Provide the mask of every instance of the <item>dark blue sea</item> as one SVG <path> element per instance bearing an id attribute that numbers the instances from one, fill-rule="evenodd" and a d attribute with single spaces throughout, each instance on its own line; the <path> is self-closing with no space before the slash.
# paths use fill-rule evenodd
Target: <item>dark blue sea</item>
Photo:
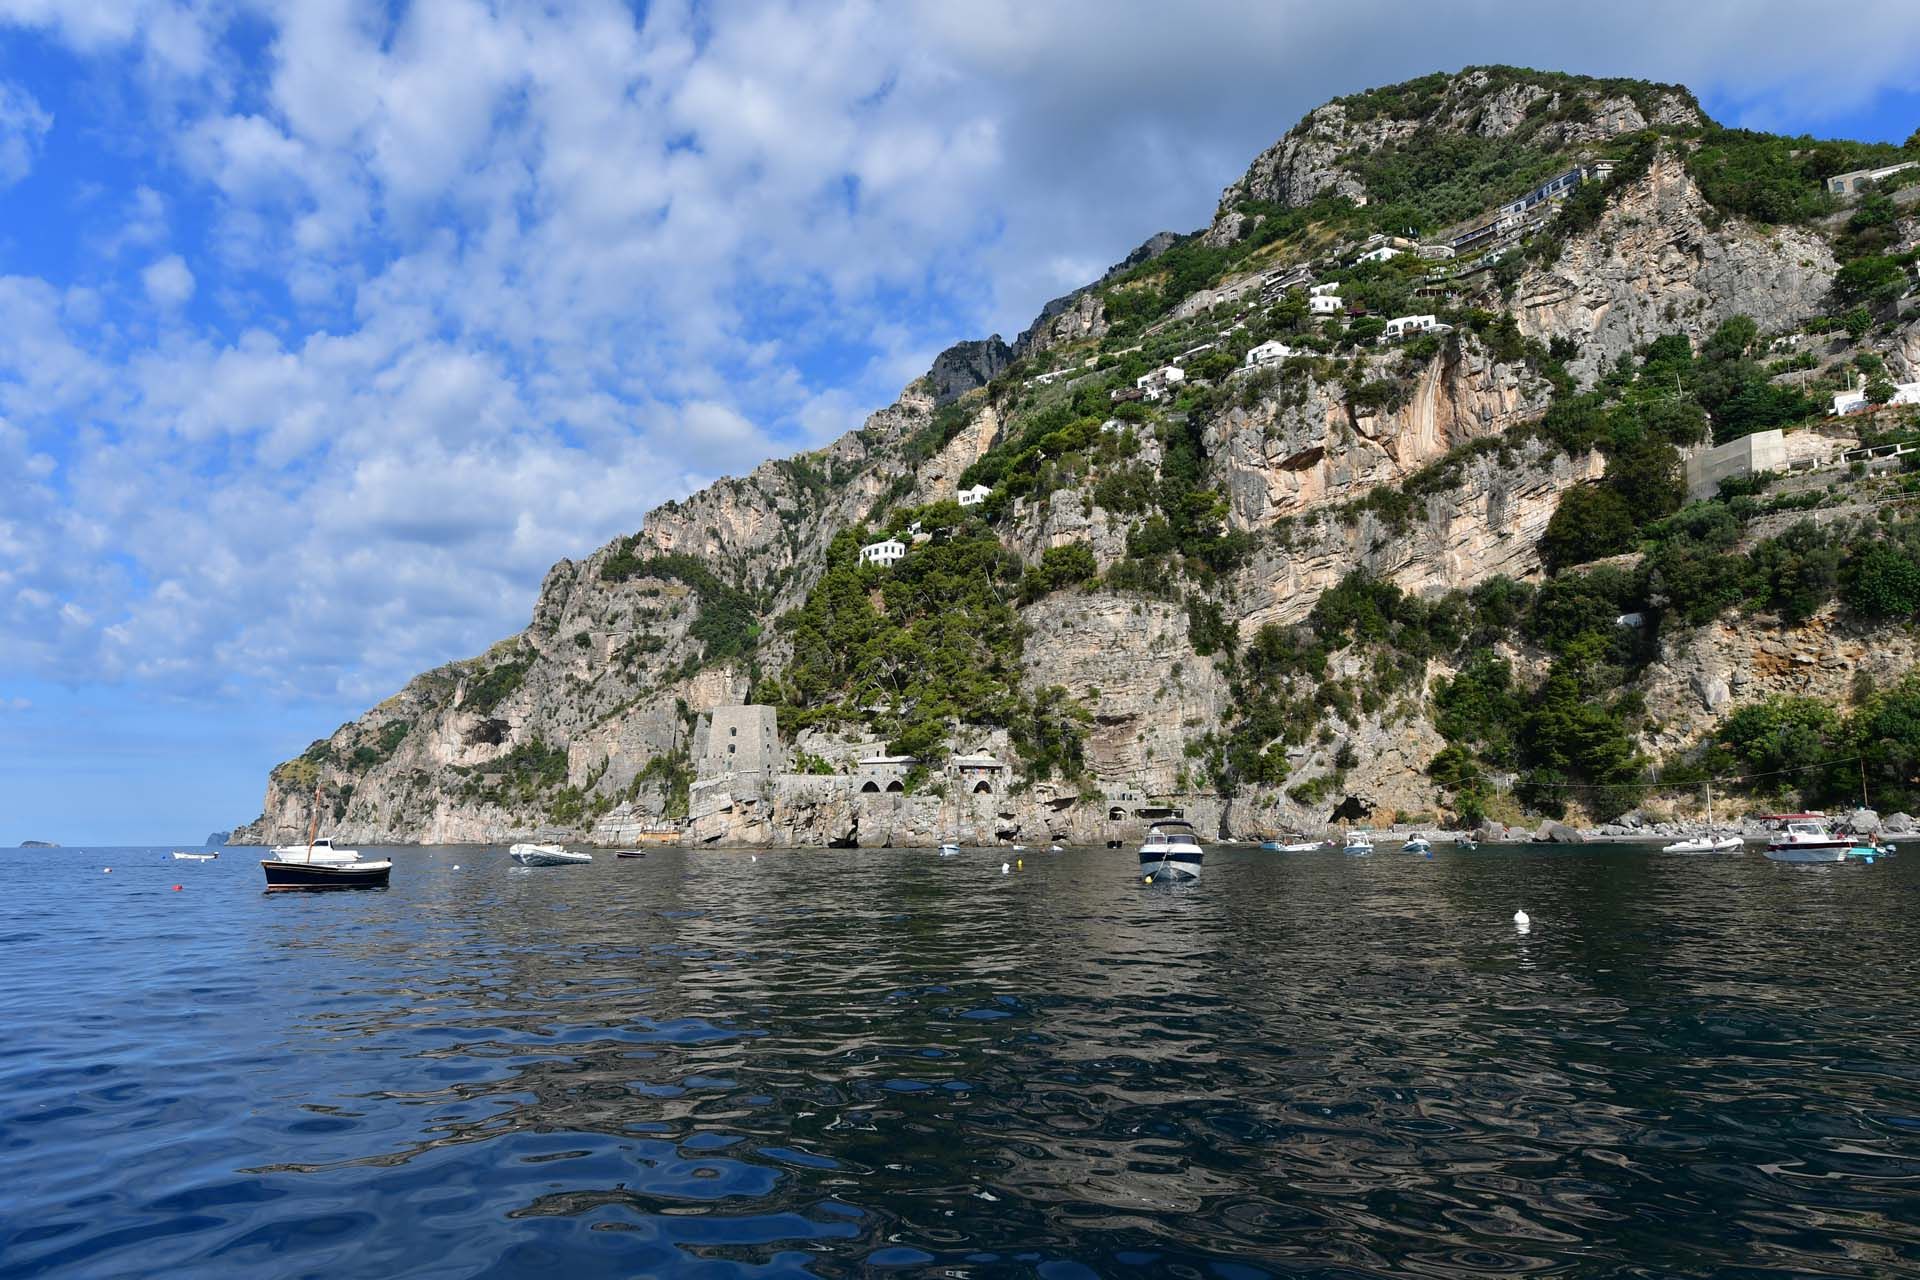
<path id="1" fill-rule="evenodd" d="M 1920 848 L 1871 866 L 1785 867 L 1747 856 L 1681 858 L 1621 847 L 1346 857 L 1214 848 L 1199 886 L 1141 885 L 1129 851 L 1032 852 L 1008 875 L 1000 851 L 659 852 L 580 868 L 516 869 L 499 849 L 401 849 L 388 892 L 265 895 L 256 853 L 232 849 L 201 865 L 151 849 L 0 851 L 0 1277 L 203 1277 L 1084 1276 L 1920 1276 Z"/>

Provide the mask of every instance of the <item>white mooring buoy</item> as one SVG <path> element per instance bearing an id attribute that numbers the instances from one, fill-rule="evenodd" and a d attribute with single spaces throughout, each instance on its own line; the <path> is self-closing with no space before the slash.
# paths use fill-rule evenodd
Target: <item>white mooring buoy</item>
<path id="1" fill-rule="evenodd" d="M 1524 932 L 1530 929 L 1531 919 L 1524 909 L 1516 910 L 1513 918 L 1513 922 L 1517 929 Z"/>
<path id="2" fill-rule="evenodd" d="M 1001 869 L 1001 874 L 1009 874 L 1011 867 L 1010 863 L 1003 862 Z"/>

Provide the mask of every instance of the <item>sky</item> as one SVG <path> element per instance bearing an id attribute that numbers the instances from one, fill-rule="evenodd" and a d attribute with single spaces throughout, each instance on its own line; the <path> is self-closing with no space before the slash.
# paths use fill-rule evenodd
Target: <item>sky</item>
<path id="1" fill-rule="evenodd" d="M 637 528 L 651 506 L 854 429 L 956 340 L 1021 330 L 1045 300 L 1086 282 L 1154 232 L 1204 226 L 1221 189 L 1309 109 L 1334 95 L 1490 61 L 1688 83 L 1724 124 L 1900 142 L 1920 124 L 1920 10 L 1908 0 L 1855 0 L 1841 24 L 1824 3 L 1634 2 L 1575 7 L 1473 0 L 1428 6 L 1259 0 L 1166 6 L 1130 0 L 662 3 L 436 0 L 0 0 L 0 844 L 193 842 L 258 813 L 267 770 L 433 666 L 475 654 L 524 625 L 547 567 Z"/>

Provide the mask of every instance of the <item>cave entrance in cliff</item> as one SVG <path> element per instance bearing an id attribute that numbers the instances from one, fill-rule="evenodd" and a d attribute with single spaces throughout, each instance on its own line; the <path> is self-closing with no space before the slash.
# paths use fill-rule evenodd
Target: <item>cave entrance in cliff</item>
<path id="1" fill-rule="evenodd" d="M 863 784 L 860 789 L 862 794 L 876 794 L 881 790 L 876 782 L 869 780 Z"/>
<path id="2" fill-rule="evenodd" d="M 1329 823 L 1349 823 L 1365 820 L 1371 816 L 1375 808 L 1374 803 L 1362 797 L 1349 795 L 1331 812 Z"/>
<path id="3" fill-rule="evenodd" d="M 973 787 L 972 794 L 977 795 L 989 795 L 993 794 L 992 787 L 990 783 L 984 780 L 979 782 Z"/>
<path id="4" fill-rule="evenodd" d="M 904 792 L 904 788 L 903 783 L 897 779 L 889 782 L 885 789 L 887 793 L 891 794 Z"/>

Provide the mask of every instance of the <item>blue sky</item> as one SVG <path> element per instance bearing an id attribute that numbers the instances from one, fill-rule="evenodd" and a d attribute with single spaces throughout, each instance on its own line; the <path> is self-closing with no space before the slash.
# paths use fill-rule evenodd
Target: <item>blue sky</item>
<path id="1" fill-rule="evenodd" d="M 1592 12 L 1483 0 L 1451 5 L 1228 3 L 1192 6 L 1174 24 L 1153 4 L 871 3 L 672 5 L 224 0 L 0 0 L 0 844 L 191 840 L 256 813 L 268 768 L 435 664 L 470 655 L 522 626 L 547 566 L 633 529 L 657 502 L 856 427 L 955 339 L 1020 329 L 1044 300 L 1086 280 L 1156 230 L 1197 228 L 1250 158 L 1326 97 L 1439 69 L 1490 61 L 1686 82 L 1729 124 L 1901 141 L 1920 125 L 1920 10 L 1865 0 L 1840 24 L 1817 4 L 1623 4 Z"/>

